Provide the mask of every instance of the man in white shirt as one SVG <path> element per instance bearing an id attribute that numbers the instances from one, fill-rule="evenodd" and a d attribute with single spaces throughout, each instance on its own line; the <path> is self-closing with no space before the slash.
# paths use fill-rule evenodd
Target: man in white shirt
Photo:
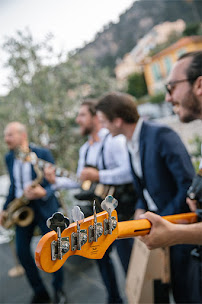
<path id="1" fill-rule="evenodd" d="M 129 159 L 124 136 L 120 135 L 116 137 L 112 137 L 108 130 L 101 127 L 95 110 L 96 100 L 86 100 L 81 105 L 76 120 L 80 127 L 80 132 L 83 136 L 88 134 L 88 139 L 80 149 L 77 174 L 81 182 L 88 180 L 92 182 L 98 182 L 105 185 L 113 185 L 117 190 L 114 195 L 118 200 L 119 205 L 118 205 L 117 209 L 119 220 L 126 220 L 133 216 L 135 210 L 136 196 L 132 182 L 133 178 L 131 173 Z M 122 299 L 119 292 L 112 259 L 110 256 L 111 245 L 102 259 L 97 261 L 102 277 L 108 292 L 108 303 L 122 303 Z M 133 239 L 126 239 L 124 240 L 117 240 L 114 244 L 116 247 L 125 272 L 127 271 L 131 251 L 133 243 Z M 74 184 L 70 179 L 64 178 L 56 178 L 50 168 L 46 168 L 46 178 L 54 184 L 55 189 L 62 188 L 70 189 L 74 186 L 78 186 L 78 184 Z M 82 191 L 80 196 L 85 195 Z"/>

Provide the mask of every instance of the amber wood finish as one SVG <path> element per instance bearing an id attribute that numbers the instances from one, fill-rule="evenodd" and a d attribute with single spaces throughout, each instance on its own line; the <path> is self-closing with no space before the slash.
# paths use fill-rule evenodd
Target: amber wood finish
<path id="1" fill-rule="evenodd" d="M 36 265 L 41 269 L 47 272 L 51 273 L 56 271 L 61 268 L 69 256 L 75 255 L 79 255 L 91 259 L 101 259 L 104 255 L 108 247 L 117 239 L 133 237 L 148 234 L 151 227 L 151 223 L 147 219 L 143 219 L 139 220 L 133 220 L 129 221 L 119 222 L 117 226 L 113 231 L 111 235 L 109 234 L 100 236 L 96 242 L 88 242 L 81 247 L 81 250 L 71 251 L 71 235 L 73 232 L 77 232 L 77 227 L 76 223 L 73 223 L 67 228 L 62 232 L 62 237 L 69 237 L 70 247 L 69 251 L 63 256 L 62 260 L 56 259 L 54 262 L 51 258 L 51 245 L 52 241 L 57 240 L 57 234 L 53 231 L 46 234 L 41 238 L 37 246 L 35 253 L 35 257 Z M 197 215 L 194 213 L 186 213 L 168 216 L 162 217 L 170 222 L 177 223 L 181 223 L 185 224 L 197 222 Z M 91 216 L 83 220 L 85 221 L 80 225 L 80 229 L 87 229 L 88 234 L 88 227 L 94 224 L 94 218 L 95 217 Z M 97 222 L 103 224 L 104 220 L 108 218 L 108 215 L 106 211 L 97 214 Z M 117 220 L 117 214 L 115 210 L 111 213 Z"/>
<path id="2" fill-rule="evenodd" d="M 98 238 L 97 242 L 93 242 L 89 243 L 87 240 L 87 243 L 81 247 L 81 250 L 77 250 L 73 251 L 71 249 L 71 235 L 73 232 L 77 232 L 77 223 L 72 223 L 69 227 L 62 232 L 61 237 L 69 237 L 70 245 L 70 250 L 64 255 L 62 260 L 58 260 L 52 261 L 51 258 L 51 245 L 52 241 L 57 240 L 57 234 L 53 231 L 46 234 L 41 238 L 37 246 L 35 253 L 35 261 L 37 266 L 41 269 L 47 272 L 54 272 L 61 268 L 64 263 L 68 257 L 74 255 L 79 255 L 91 259 L 101 259 L 104 255 L 108 247 L 115 241 L 118 236 L 118 224 L 111 235 L 107 234 L 107 235 L 101 234 L 103 235 Z M 88 227 L 94 224 L 94 218 L 95 217 L 91 216 L 83 220 L 85 221 L 80 225 L 80 229 L 87 229 L 88 234 Z M 105 219 L 109 217 L 106 211 L 97 214 L 97 222 L 103 223 Z M 117 214 L 115 210 L 111 214 L 117 218 Z"/>
<path id="3" fill-rule="evenodd" d="M 119 239 L 124 238 L 134 237 L 136 236 L 145 235 L 149 233 L 151 227 L 151 223 L 146 219 L 142 219 L 138 220 L 134 220 L 121 222 L 118 223 L 118 237 Z M 177 223 L 186 224 L 197 222 L 197 214 L 195 213 L 185 213 L 181 214 L 178 214 L 166 216 L 162 217 L 170 222 L 177 224 Z"/>

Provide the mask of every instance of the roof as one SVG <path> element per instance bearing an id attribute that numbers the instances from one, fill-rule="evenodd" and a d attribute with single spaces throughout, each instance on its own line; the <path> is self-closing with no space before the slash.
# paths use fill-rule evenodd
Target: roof
<path id="1" fill-rule="evenodd" d="M 190 43 L 197 43 L 202 42 L 202 35 L 197 35 L 199 36 L 187 36 L 182 38 L 175 43 L 163 50 L 153 56 L 152 55 L 152 59 L 154 59 L 160 57 L 165 54 L 171 51 L 182 47 L 185 46 Z"/>

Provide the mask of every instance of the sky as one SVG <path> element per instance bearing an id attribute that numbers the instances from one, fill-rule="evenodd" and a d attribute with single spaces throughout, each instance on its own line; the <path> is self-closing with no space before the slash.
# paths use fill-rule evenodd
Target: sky
<path id="1" fill-rule="evenodd" d="M 1 47 L 6 37 L 11 37 L 15 34 L 17 30 L 24 30 L 28 28 L 36 42 L 44 39 L 47 34 L 51 32 L 54 36 L 53 43 L 54 50 L 59 53 L 60 51 L 67 52 L 84 46 L 84 43 L 92 41 L 96 33 L 102 30 L 104 26 L 111 22 L 118 22 L 119 16 L 132 6 L 132 5 L 136 0 L 56 0 L 0 0 L 0 95 L 4 95 L 8 92 L 4 85 L 6 82 L 9 71 L 2 67 L 6 60 L 6 54 L 3 52 Z"/>

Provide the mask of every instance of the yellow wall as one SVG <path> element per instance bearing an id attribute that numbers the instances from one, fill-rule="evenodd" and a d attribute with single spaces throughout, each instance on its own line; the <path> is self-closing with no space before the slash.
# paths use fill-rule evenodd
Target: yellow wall
<path id="1" fill-rule="evenodd" d="M 168 75 L 167 75 L 165 63 L 165 59 L 168 55 L 171 61 L 171 66 L 173 65 L 179 56 L 181 51 L 182 52 L 189 52 L 198 50 L 202 50 L 202 41 L 200 42 L 194 43 L 193 41 L 189 41 L 186 45 L 180 45 L 177 47 L 172 49 L 169 47 L 167 52 L 166 49 L 158 54 L 153 57 L 152 57 L 150 62 L 144 65 L 144 73 L 148 91 L 150 96 L 151 95 L 155 95 L 156 93 L 154 85 L 155 85 L 157 81 L 155 80 L 154 75 L 152 70 L 152 66 L 154 66 L 154 64 L 158 64 L 161 74 L 161 79 L 159 79 L 159 82 L 163 83 L 165 82 Z"/>

